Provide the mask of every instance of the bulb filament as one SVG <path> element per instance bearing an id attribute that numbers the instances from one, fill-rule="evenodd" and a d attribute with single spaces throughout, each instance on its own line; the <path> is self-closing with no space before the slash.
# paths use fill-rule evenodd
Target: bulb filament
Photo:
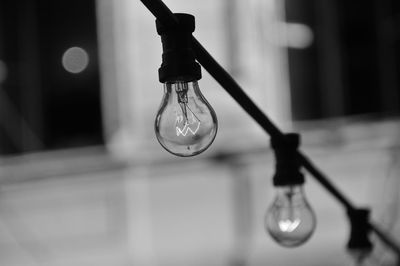
<path id="1" fill-rule="evenodd" d="M 188 103 L 188 98 L 187 94 L 188 88 L 186 83 L 182 83 L 182 87 L 178 86 L 176 90 L 178 97 L 178 102 L 180 106 L 182 111 L 182 115 L 177 115 L 176 122 L 176 135 L 179 136 L 186 136 L 190 133 L 193 135 L 195 135 L 199 129 L 201 124 L 199 119 L 189 107 L 187 103 Z M 178 125 L 182 123 L 184 120 L 184 125 L 181 129 Z M 195 124 L 198 125 L 194 128 L 190 127 Z"/>
<path id="2" fill-rule="evenodd" d="M 281 231 L 291 233 L 289 232 L 293 232 L 299 225 L 301 221 L 297 218 L 294 218 L 294 212 L 293 199 L 294 193 L 295 195 L 294 189 L 291 185 L 289 188 L 289 190 L 286 194 L 287 197 L 289 202 L 289 219 L 279 221 L 278 225 Z"/>
<path id="3" fill-rule="evenodd" d="M 289 232 L 289 233 L 294 231 L 299 226 L 300 222 L 300 220 L 299 219 L 291 220 L 288 219 L 286 220 L 279 221 L 278 225 L 281 231 L 284 232 Z"/>
<path id="4" fill-rule="evenodd" d="M 188 122 L 188 119 L 183 117 L 184 116 L 178 116 L 176 120 L 176 124 L 178 124 L 184 120 L 185 120 L 184 126 L 182 129 L 177 126 L 176 127 L 176 132 L 177 136 L 183 135 L 181 136 L 187 136 L 188 133 L 190 133 L 193 135 L 195 135 L 199 129 L 200 127 L 200 122 L 197 123 L 197 127 L 193 130 L 190 126 L 196 122 L 192 117 L 192 122 Z"/>

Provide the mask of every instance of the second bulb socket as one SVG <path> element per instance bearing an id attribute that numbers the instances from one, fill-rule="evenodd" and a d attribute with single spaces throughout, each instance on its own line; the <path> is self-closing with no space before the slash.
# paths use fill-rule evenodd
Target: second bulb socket
<path id="1" fill-rule="evenodd" d="M 300 170 L 301 166 L 298 157 L 297 150 L 300 144 L 300 135 L 296 133 L 289 133 L 285 134 L 283 139 L 271 139 L 271 146 L 274 150 L 276 161 L 276 170 L 273 179 L 273 186 L 282 186 L 299 185 L 303 184 L 305 180 L 304 176 Z"/>

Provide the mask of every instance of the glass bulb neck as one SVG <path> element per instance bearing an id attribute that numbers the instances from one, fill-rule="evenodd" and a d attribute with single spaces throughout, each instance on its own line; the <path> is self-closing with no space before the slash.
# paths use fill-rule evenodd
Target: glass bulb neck
<path id="1" fill-rule="evenodd" d="M 288 206 L 289 207 L 293 206 L 291 204 L 297 203 L 301 201 L 305 200 L 304 189 L 303 191 L 303 186 L 297 185 L 293 185 L 295 186 L 285 186 L 277 187 L 276 190 L 276 199 L 283 202 L 287 202 Z"/>
<path id="2" fill-rule="evenodd" d="M 285 195 L 285 196 L 290 195 L 299 194 L 303 194 L 303 186 L 299 185 L 295 185 L 291 186 L 286 186 L 278 187 L 277 190 L 278 194 Z"/>

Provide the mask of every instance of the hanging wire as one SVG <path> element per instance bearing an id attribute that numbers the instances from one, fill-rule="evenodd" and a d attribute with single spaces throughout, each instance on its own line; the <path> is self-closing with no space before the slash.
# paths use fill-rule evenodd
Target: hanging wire
<path id="1" fill-rule="evenodd" d="M 279 129 L 261 110 L 249 97 L 240 86 L 230 75 L 208 52 L 193 36 L 192 43 L 196 58 L 199 62 L 207 71 L 226 91 L 265 131 L 275 141 L 280 142 L 284 142 L 284 135 Z M 299 160 L 302 166 L 326 189 L 345 207 L 348 212 L 354 212 L 356 208 L 345 195 L 338 190 L 330 181 L 326 175 L 313 164 L 311 160 L 306 157 L 301 151 L 298 151 Z M 172 11 L 160 0 L 140 0 L 147 8 L 159 21 L 165 25 L 176 25 L 179 23 Z M 373 232 L 389 247 L 400 256 L 400 245 L 374 223 L 369 220 L 368 225 Z"/>

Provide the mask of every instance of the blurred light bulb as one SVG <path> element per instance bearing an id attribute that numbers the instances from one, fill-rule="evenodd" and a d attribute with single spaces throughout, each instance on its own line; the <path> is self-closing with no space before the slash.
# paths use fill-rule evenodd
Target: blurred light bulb
<path id="1" fill-rule="evenodd" d="M 155 130 L 158 141 L 166 150 L 175 155 L 185 157 L 197 155 L 207 149 L 213 141 L 217 132 L 217 119 L 214 111 L 202 94 L 196 81 L 186 82 L 178 81 L 176 82 L 168 82 L 164 83 L 164 95 L 160 107 L 156 116 L 155 125 Z"/>
<path id="2" fill-rule="evenodd" d="M 366 264 L 366 260 L 370 257 L 371 253 L 371 249 L 366 249 L 368 248 L 364 249 L 352 250 L 348 251 L 349 255 L 352 259 L 353 261 L 352 265 L 357 266 L 361 266 Z"/>
<path id="3" fill-rule="evenodd" d="M 275 240 L 281 245 L 287 247 L 293 247 L 301 245 L 310 238 L 316 227 L 316 218 L 314 213 L 306 199 L 301 185 L 291 185 L 287 186 L 281 186 L 277 187 L 277 194 L 271 206 L 265 216 L 264 224 L 265 228 L 273 238 Z"/>

